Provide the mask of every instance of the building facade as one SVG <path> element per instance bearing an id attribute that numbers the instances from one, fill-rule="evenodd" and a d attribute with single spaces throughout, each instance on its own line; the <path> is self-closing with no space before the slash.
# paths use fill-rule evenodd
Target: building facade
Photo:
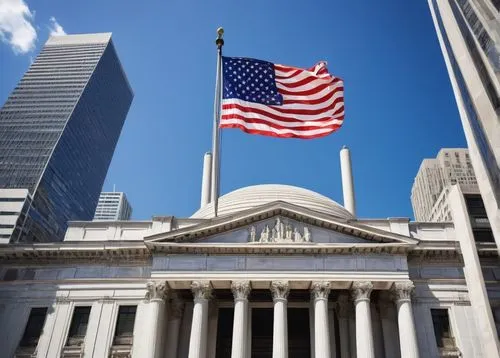
<path id="1" fill-rule="evenodd" d="M 113 220 L 130 220 L 132 213 L 132 208 L 124 192 L 102 192 L 99 199 L 95 213 L 94 217 L 94 221 Z"/>
<path id="2" fill-rule="evenodd" d="M 500 247 L 500 52 L 500 3 L 496 0 L 429 0 L 430 9 L 453 89 L 479 188 L 497 242 Z"/>
<path id="3" fill-rule="evenodd" d="M 11 238 L 2 237 L 2 241 L 30 241 L 45 242 L 63 240 L 68 220 L 92 220 L 98 199 L 116 144 L 133 97 L 132 91 L 119 60 L 109 33 L 99 34 L 56 36 L 50 38 L 0 110 L 0 189 L 27 189 L 31 198 L 27 213 L 15 224 Z"/>
<path id="4" fill-rule="evenodd" d="M 423 160 L 413 183 L 411 195 L 411 200 L 415 218 L 416 221 L 429 222 L 433 222 L 452 221 L 452 217 L 451 210 L 448 204 L 448 196 L 451 189 L 452 185 L 458 184 L 463 192 L 469 194 L 478 194 L 479 190 L 474 172 L 469 155 L 469 150 L 460 148 L 442 148 L 435 158 Z"/>
<path id="5" fill-rule="evenodd" d="M 302 188 L 280 185 L 260 185 L 238 189 L 219 198 L 219 216 L 214 219 L 212 204 L 206 204 L 189 218 L 155 217 L 150 221 L 106 222 L 71 222 L 63 242 L 0 245 L 0 336 L 3 340 L 0 357 L 153 357 L 158 358 L 291 357 L 426 357 L 499 357 L 497 328 L 500 321 L 500 265 L 495 243 L 474 241 L 463 196 L 456 185 L 450 195 L 450 205 L 457 223 L 413 223 L 406 218 L 360 219 L 329 198 Z"/>

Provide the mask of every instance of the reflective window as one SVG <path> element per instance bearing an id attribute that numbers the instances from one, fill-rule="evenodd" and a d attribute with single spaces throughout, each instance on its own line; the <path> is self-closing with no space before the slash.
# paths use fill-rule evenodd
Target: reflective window
<path id="1" fill-rule="evenodd" d="M 44 46 L 42 51 L 0 111 L 0 188 L 29 188 L 33 199 L 13 241 L 24 241 L 45 242 L 62 240 L 69 220 L 92 220 L 99 195 L 120 133 L 133 98 L 133 94 L 123 71 L 111 40 L 106 44 Z"/>

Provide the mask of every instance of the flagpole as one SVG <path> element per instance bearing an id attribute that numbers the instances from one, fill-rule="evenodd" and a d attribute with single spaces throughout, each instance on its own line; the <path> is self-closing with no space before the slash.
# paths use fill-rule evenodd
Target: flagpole
<path id="1" fill-rule="evenodd" d="M 224 31 L 222 27 L 217 28 L 217 38 L 215 42 L 217 47 L 217 59 L 216 82 L 215 90 L 214 109 L 213 131 L 212 154 L 212 167 L 211 198 L 213 203 L 214 213 L 214 217 L 217 217 L 218 213 L 218 202 L 220 187 L 220 141 L 220 130 L 219 125 L 221 104 L 222 92 L 222 47 L 224 43 L 223 37 Z"/>

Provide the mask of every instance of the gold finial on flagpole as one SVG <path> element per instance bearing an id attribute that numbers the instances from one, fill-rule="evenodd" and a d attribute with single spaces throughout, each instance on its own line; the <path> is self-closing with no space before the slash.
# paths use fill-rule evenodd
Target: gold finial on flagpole
<path id="1" fill-rule="evenodd" d="M 224 44 L 223 36 L 224 32 L 224 29 L 221 27 L 220 26 L 217 30 L 217 38 L 215 42 L 218 48 L 221 48 Z"/>

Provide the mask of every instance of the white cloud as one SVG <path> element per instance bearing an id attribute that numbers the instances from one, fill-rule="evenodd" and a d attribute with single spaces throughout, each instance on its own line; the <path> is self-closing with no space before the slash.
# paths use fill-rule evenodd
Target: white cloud
<path id="1" fill-rule="evenodd" d="M 1 41 L 10 45 L 13 51 L 17 54 L 24 54 L 34 49 L 37 36 L 36 30 L 33 26 L 32 21 L 34 16 L 34 12 L 32 12 L 23 0 L 0 0 L 0 39 Z"/>
<path id="2" fill-rule="evenodd" d="M 59 36 L 66 35 L 66 34 L 63 28 L 57 21 L 55 18 L 56 17 L 51 17 L 50 20 L 49 31 L 50 29 L 50 36 Z"/>

